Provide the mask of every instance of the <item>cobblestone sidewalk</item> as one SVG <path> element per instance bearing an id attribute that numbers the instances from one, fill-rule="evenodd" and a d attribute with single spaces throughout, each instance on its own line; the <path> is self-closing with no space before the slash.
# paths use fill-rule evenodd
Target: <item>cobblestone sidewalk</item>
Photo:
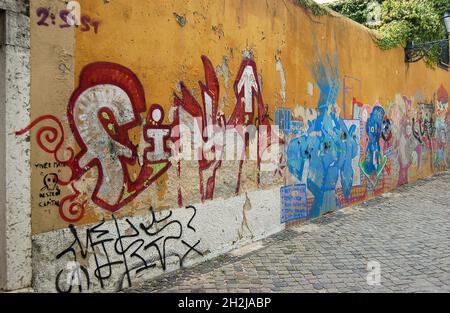
<path id="1" fill-rule="evenodd" d="M 253 245 L 254 251 L 242 256 L 235 256 L 239 251 L 198 265 L 194 267 L 177 271 L 124 292 L 331 292 L 450 292 L 450 173 L 447 172 L 411 185 L 402 187 L 391 193 L 369 201 L 357 207 L 340 210 L 312 222 L 306 225 L 288 229 Z M 369 285 L 367 265 L 370 261 L 380 264 L 381 285 L 377 286 Z M 376 276 L 370 275 L 369 281 L 376 282 Z"/>

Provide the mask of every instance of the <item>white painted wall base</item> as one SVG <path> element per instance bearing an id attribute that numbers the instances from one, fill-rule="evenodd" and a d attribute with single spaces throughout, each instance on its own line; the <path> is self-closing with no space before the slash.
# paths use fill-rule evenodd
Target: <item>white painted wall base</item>
<path id="1" fill-rule="evenodd" d="M 280 193 L 278 187 L 270 190 L 255 191 L 225 200 L 219 199 L 202 204 L 193 205 L 197 209 L 189 208 L 179 208 L 156 213 L 154 220 L 151 213 L 143 217 L 134 217 L 117 220 L 117 226 L 114 220 L 108 221 L 96 228 L 95 225 L 87 225 L 75 228 L 82 246 L 75 242 L 74 236 L 69 229 L 58 230 L 33 236 L 33 287 L 38 292 L 56 292 L 58 284 L 60 291 L 69 291 L 69 284 L 72 279 L 72 273 L 77 273 L 75 259 L 84 270 L 79 270 L 79 281 L 76 277 L 70 292 L 79 292 L 78 282 L 82 287 L 82 292 L 116 291 L 129 286 L 125 264 L 125 260 L 129 271 L 131 284 L 135 285 L 141 281 L 148 280 L 179 268 L 182 256 L 184 268 L 215 257 L 234 249 L 276 233 L 284 229 L 284 225 L 280 223 Z M 96 270 L 104 264 L 119 262 L 111 266 L 111 273 L 108 265 L 101 270 L 102 275 L 110 277 L 103 279 L 103 287 L 96 275 Z M 155 267 L 137 271 L 137 267 L 142 267 L 144 262 L 148 265 L 155 264 Z M 148 226 L 153 224 L 147 235 L 140 225 Z M 92 241 L 87 241 L 87 233 L 90 233 Z M 143 247 L 155 241 L 155 246 Z M 87 276 L 89 276 L 90 285 L 87 289 Z M 201 255 L 188 246 L 194 246 Z M 165 260 L 166 270 L 161 268 Z M 57 257 L 64 250 L 66 253 Z M 156 224 L 155 221 L 165 220 Z"/>

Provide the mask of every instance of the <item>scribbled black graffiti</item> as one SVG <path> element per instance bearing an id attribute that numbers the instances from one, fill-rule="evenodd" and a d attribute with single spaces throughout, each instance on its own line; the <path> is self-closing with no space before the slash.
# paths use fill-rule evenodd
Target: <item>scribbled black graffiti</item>
<path id="1" fill-rule="evenodd" d="M 423 103 L 418 105 L 419 110 L 417 116 L 412 118 L 413 130 L 413 134 L 417 141 L 422 144 L 426 141 L 434 137 L 435 133 L 434 110 L 434 106 L 432 103 L 428 104 L 427 103 Z"/>
<path id="2" fill-rule="evenodd" d="M 34 167 L 37 169 L 48 169 L 55 168 L 57 169 L 66 167 L 66 165 L 62 163 L 58 162 L 54 161 L 56 162 L 50 162 L 34 163 Z"/>
<path id="3" fill-rule="evenodd" d="M 124 231 L 120 227 L 116 218 L 113 214 L 115 229 L 114 235 L 105 227 L 105 220 L 91 228 L 87 229 L 85 243 L 81 242 L 80 237 L 74 225 L 70 225 L 69 228 L 74 239 L 68 248 L 57 255 L 56 260 L 65 256 L 72 262 L 79 264 L 86 260 L 90 251 L 94 255 L 95 265 L 93 277 L 98 280 L 100 287 L 104 288 L 106 281 L 112 277 L 114 271 L 120 268 L 120 287 L 126 278 L 128 286 L 132 286 L 131 273 L 137 273 L 157 267 L 158 262 L 162 270 L 166 271 L 167 266 L 166 262 L 168 257 L 177 257 L 179 261 L 179 266 L 183 267 L 184 260 L 191 254 L 204 255 L 198 248 L 200 241 L 190 243 L 182 239 L 183 232 L 187 228 L 194 232 L 197 230 L 191 224 L 196 214 L 196 208 L 188 205 L 187 210 L 192 210 L 192 215 L 186 226 L 173 217 L 173 212 L 169 211 L 166 215 L 158 219 L 153 209 L 150 207 L 151 219 L 149 224 L 141 223 L 135 226 L 129 219 L 125 219 L 128 228 Z M 68 293 L 72 291 L 72 285 L 68 286 L 68 281 L 73 282 L 71 275 L 77 275 L 78 288 L 81 293 L 84 285 L 87 291 L 90 287 L 90 280 L 92 276 L 88 272 L 85 266 L 79 265 L 76 269 L 76 273 L 62 269 L 56 276 L 56 291 Z M 181 251 L 168 248 L 168 243 L 175 243 L 179 243 L 178 247 L 184 247 Z M 61 274 L 66 271 L 66 276 Z"/>

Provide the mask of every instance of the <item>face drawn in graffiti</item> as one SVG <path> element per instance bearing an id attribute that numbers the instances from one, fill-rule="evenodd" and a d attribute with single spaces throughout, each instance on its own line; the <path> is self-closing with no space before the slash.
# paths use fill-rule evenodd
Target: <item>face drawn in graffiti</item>
<path id="1" fill-rule="evenodd" d="M 57 184 L 58 182 L 58 178 L 57 174 L 51 173 L 45 175 L 43 181 L 44 187 L 41 188 L 41 191 L 52 191 L 59 190 L 59 188 Z"/>
<path id="2" fill-rule="evenodd" d="M 438 133 L 437 136 L 440 137 L 442 136 L 441 132 L 445 133 L 447 132 L 447 117 L 449 112 L 448 109 L 448 94 L 446 90 L 442 85 L 437 92 L 436 111 L 436 116 L 435 127 Z M 445 137 L 447 137 L 446 133 Z"/>

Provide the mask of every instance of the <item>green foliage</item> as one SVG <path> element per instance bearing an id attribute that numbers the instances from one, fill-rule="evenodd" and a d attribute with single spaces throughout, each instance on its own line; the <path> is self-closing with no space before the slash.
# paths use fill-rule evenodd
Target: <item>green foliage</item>
<path id="1" fill-rule="evenodd" d="M 328 4 L 328 6 L 335 11 L 340 13 L 361 24 L 366 24 L 368 15 L 368 0 L 354 0 L 352 1 L 341 1 L 333 3 Z"/>
<path id="2" fill-rule="evenodd" d="M 383 49 L 389 49 L 401 46 L 406 46 L 406 41 L 411 40 L 417 43 L 432 41 L 444 38 L 445 33 L 445 29 L 440 19 L 450 4 L 450 0 L 378 0 L 379 22 L 380 23 L 372 23 L 368 22 L 369 18 L 376 7 L 370 5 L 374 1 L 360 0 L 342 0 L 336 3 L 332 3 L 327 5 L 332 9 L 368 27 L 379 31 L 381 37 L 378 41 L 378 45 Z M 439 58 L 439 47 L 428 55 L 425 60 L 430 65 L 437 65 Z"/>
<path id="3" fill-rule="evenodd" d="M 312 0 L 297 0 L 297 3 L 301 6 L 312 12 L 313 15 L 318 16 L 322 16 L 328 14 L 327 10 L 325 8 L 314 1 Z"/>

